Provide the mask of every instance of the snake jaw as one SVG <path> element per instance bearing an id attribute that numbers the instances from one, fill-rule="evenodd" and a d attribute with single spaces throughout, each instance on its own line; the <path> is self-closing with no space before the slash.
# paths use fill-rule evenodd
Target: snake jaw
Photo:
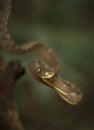
<path id="1" fill-rule="evenodd" d="M 62 79 L 57 75 L 55 74 L 54 76 L 48 79 L 46 78 L 42 78 L 42 81 L 47 85 L 51 87 L 58 93 L 60 97 L 70 104 L 74 105 L 78 104 L 81 100 L 82 98 L 82 94 L 80 90 L 81 89 L 79 89 L 74 85 L 73 84 L 66 81 Z"/>
<path id="2" fill-rule="evenodd" d="M 54 89 L 56 90 L 56 91 L 60 96 L 62 98 L 67 102 L 70 104 L 74 105 L 78 104 L 81 100 L 82 99 L 82 95 L 81 92 L 79 93 L 72 92 L 68 94 L 69 93 L 64 93 L 66 92 L 62 91 L 59 89 L 55 87 Z"/>

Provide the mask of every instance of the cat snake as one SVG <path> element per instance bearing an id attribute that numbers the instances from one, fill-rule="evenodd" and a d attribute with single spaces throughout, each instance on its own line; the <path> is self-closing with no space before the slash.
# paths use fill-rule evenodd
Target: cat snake
<path id="1" fill-rule="evenodd" d="M 29 65 L 28 70 L 30 73 L 32 77 L 33 77 L 40 82 L 44 84 L 53 88 L 60 96 L 63 99 L 67 102 L 73 105 L 79 104 L 77 103 L 80 102 L 82 98 L 82 94 L 80 89 L 71 83 L 67 81 L 60 77 L 57 73 L 59 69 L 60 65 L 60 63 L 59 59 L 53 50 L 49 47 L 43 43 L 35 41 L 33 42 L 28 42 L 21 45 L 16 44 L 12 39 L 8 30 L 8 21 L 11 11 L 11 0 L 0 0 L 0 47 L 1 47 L 10 53 L 16 55 L 23 54 L 26 52 L 33 51 L 44 58 L 47 62 L 48 64 L 45 63 L 40 61 L 41 60 L 33 60 L 31 64 Z"/>

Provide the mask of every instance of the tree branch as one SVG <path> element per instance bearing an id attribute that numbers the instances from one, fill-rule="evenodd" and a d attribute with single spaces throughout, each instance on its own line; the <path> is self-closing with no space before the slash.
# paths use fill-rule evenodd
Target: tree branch
<path id="1" fill-rule="evenodd" d="M 21 65 L 19 61 L 15 61 L 9 62 L 7 65 L 2 59 L 1 57 L 0 59 L 0 123 L 1 121 L 0 125 L 0 129 L 5 130 L 24 130 L 24 129 L 19 118 L 18 112 L 17 109 L 13 95 L 14 86 L 17 80 L 23 76 L 25 72 L 25 70 Z"/>

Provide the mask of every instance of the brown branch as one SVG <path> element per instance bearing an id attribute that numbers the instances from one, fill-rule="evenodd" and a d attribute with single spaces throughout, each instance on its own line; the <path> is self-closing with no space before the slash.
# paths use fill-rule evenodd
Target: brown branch
<path id="1" fill-rule="evenodd" d="M 0 130 L 24 130 L 24 129 L 19 118 L 18 112 L 17 109 L 13 95 L 14 86 L 16 82 L 19 78 L 21 78 L 22 75 L 24 75 L 25 71 L 23 67 L 21 65 L 19 61 L 15 61 L 9 62 L 7 65 L 0 57 Z"/>

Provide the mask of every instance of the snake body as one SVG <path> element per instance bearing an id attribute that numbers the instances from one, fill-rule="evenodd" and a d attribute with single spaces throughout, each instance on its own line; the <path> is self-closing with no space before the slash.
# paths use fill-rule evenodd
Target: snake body
<path id="1" fill-rule="evenodd" d="M 53 50 L 43 43 L 35 41 L 33 42 L 28 42 L 21 45 L 17 45 L 11 37 L 8 31 L 8 21 L 11 11 L 11 0 L 0 0 L 0 46 L 7 51 L 12 54 L 18 55 L 21 54 L 26 53 L 24 52 L 34 51 L 38 54 L 42 56 L 47 61 L 49 65 L 46 64 L 40 61 L 36 60 L 33 61 L 29 66 L 29 71 L 32 76 L 37 80 L 55 89 L 58 94 L 69 103 L 72 104 L 76 104 L 81 101 L 82 97 L 82 93 L 81 93 L 80 89 L 79 89 L 74 85 L 66 81 L 59 76 L 58 77 L 57 72 L 60 66 L 60 62 L 59 59 Z"/>

